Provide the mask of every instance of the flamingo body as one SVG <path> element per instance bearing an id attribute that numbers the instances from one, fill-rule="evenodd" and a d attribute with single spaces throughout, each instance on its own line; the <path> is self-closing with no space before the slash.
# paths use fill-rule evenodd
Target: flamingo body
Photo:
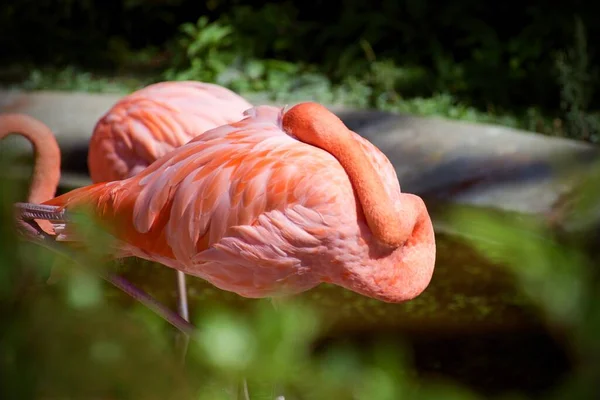
<path id="1" fill-rule="evenodd" d="M 244 111 L 252 107 L 245 99 L 226 88 L 214 84 L 191 81 L 177 81 L 156 83 L 134 92 L 118 101 L 97 123 L 90 141 L 88 157 L 88 165 L 91 178 L 93 182 L 113 181 L 127 178 L 136 174 L 165 154 L 186 143 L 195 136 L 215 127 L 240 120 Z"/>
<path id="2" fill-rule="evenodd" d="M 385 192 L 402 218 L 416 222 L 409 228 L 410 235 L 402 245 L 391 248 L 374 237 L 347 172 L 332 154 L 316 146 L 301 141 L 282 126 L 283 110 L 269 106 L 260 106 L 247 111 L 243 120 L 210 130 L 168 153 L 136 175 L 124 180 L 97 184 L 75 190 L 44 203 L 68 209 L 89 205 L 100 220 L 119 225 L 114 232 L 121 255 L 132 255 L 157 262 L 206 280 L 219 288 L 254 298 L 303 292 L 323 282 L 333 283 L 371 297 L 390 302 L 406 301 L 420 294 L 429 285 L 435 262 L 435 244 L 431 222 L 424 204 L 418 196 L 401 193 L 395 170 L 385 155 L 369 142 L 353 132 L 350 137 L 360 148 L 381 179 Z M 68 224 L 54 226 L 62 240 L 69 240 L 71 233 Z"/>

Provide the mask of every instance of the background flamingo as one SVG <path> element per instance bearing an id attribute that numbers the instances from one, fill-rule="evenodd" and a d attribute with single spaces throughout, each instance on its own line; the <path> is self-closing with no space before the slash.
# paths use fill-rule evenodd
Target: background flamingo
<path id="1" fill-rule="evenodd" d="M 166 155 L 138 174 L 125 180 L 96 184 L 74 190 L 44 203 L 60 240 L 76 240 L 63 213 L 84 205 L 91 208 L 97 217 L 108 223 L 119 222 L 119 230 L 112 231 L 118 242 L 119 256 L 132 255 L 157 262 L 205 279 L 220 288 L 248 297 L 263 297 L 302 292 L 326 281 L 386 302 L 406 301 L 420 294 L 429 284 L 435 264 L 435 243 L 431 221 L 423 201 L 417 196 L 401 193 L 393 165 L 375 146 L 347 128 L 337 117 L 316 103 L 302 103 L 285 112 L 279 108 L 263 106 L 252 109 L 244 120 L 208 131 Z"/>
<path id="2" fill-rule="evenodd" d="M 245 99 L 228 89 L 214 84 L 191 81 L 174 81 L 153 84 L 129 94 L 120 100 L 97 122 L 90 140 L 88 158 L 89 173 L 93 182 L 101 182 L 125 179 L 138 173 L 163 155 L 184 144 L 194 137 L 215 127 L 241 120 L 244 111 L 252 107 Z"/>
<path id="3" fill-rule="evenodd" d="M 0 140 L 11 134 L 18 134 L 28 139 L 32 145 L 34 150 L 35 156 L 34 168 L 28 196 L 28 202 L 33 203 L 41 203 L 54 197 L 57 189 L 60 178 L 60 171 L 61 155 L 59 147 L 54 135 L 50 129 L 46 125 L 34 118 L 23 114 L 2 114 L 0 117 Z M 35 221 L 47 233 L 53 232 L 51 224 L 47 221 Z M 29 234 L 37 235 L 39 232 L 28 229 Z M 28 228 L 27 224 L 21 227 Z"/>
<path id="4" fill-rule="evenodd" d="M 252 107 L 245 99 L 228 89 L 214 84 L 192 81 L 173 81 L 153 84 L 129 94 L 117 102 L 96 124 L 90 142 L 88 156 L 88 169 L 93 182 L 115 181 L 130 177 L 138 173 L 163 155 L 184 144 L 194 137 L 213 128 L 242 119 L 244 111 Z M 177 271 L 179 313 L 187 320 L 189 319 L 185 276 L 183 272 Z"/>

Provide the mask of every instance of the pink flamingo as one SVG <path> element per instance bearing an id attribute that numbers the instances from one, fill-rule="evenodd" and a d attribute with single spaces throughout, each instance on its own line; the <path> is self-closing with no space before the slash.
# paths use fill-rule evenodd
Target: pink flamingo
<path id="1" fill-rule="evenodd" d="M 194 137 L 206 131 L 225 124 L 235 122 L 243 118 L 243 112 L 253 106 L 245 99 L 228 89 L 214 84 L 191 81 L 173 81 L 153 84 L 129 94 L 118 101 L 96 124 L 89 145 L 88 162 L 89 172 L 93 183 L 126 179 L 136 174 L 165 154 L 186 143 Z"/>
<path id="2" fill-rule="evenodd" d="M 136 175 L 124 180 L 95 184 L 72 191 L 38 205 L 21 204 L 18 208 L 23 219 L 42 218 L 51 220 L 59 241 L 77 240 L 70 230 L 69 211 L 85 205 L 103 222 L 120 224 L 112 233 L 118 241 L 117 257 L 133 255 L 203 278 L 219 288 L 253 298 L 299 293 L 326 281 L 384 302 L 404 302 L 420 294 L 429 284 L 435 265 L 435 241 L 431 220 L 421 197 L 401 192 L 395 170 L 385 155 L 369 142 L 350 130 L 331 112 L 316 103 L 301 103 L 287 111 L 267 105 L 250 109 L 243 120 L 210 130 L 173 150 Z"/>
<path id="3" fill-rule="evenodd" d="M 33 146 L 35 153 L 35 159 L 33 175 L 29 190 L 28 201 L 32 203 L 41 203 L 54 197 L 60 178 L 60 171 L 61 153 L 57 142 L 51 130 L 46 125 L 34 118 L 23 114 L 11 114 L 0 114 L 0 140 L 11 134 L 18 134 L 24 136 Z"/>
<path id="4" fill-rule="evenodd" d="M 119 100 L 96 124 L 90 142 L 88 156 L 88 168 L 93 183 L 126 179 L 137 174 L 159 158 L 206 131 L 225 124 L 235 122 L 243 118 L 243 112 L 253 106 L 244 99 L 229 89 L 214 84 L 192 81 L 172 81 L 153 84 L 132 93 Z M 177 270 L 178 302 L 179 313 L 187 320 L 189 319 L 185 274 Z"/>
<path id="5" fill-rule="evenodd" d="M 9 135 L 15 133 L 23 136 L 32 144 L 35 154 L 35 160 L 33 174 L 28 196 L 28 202 L 38 204 L 53 198 L 56 193 L 60 178 L 60 173 L 61 153 L 57 142 L 51 130 L 46 125 L 34 118 L 23 114 L 11 114 L 0 114 L 0 140 Z M 47 221 L 39 220 L 35 222 L 41 227 L 43 231 L 48 233 L 53 232 L 51 224 Z"/>

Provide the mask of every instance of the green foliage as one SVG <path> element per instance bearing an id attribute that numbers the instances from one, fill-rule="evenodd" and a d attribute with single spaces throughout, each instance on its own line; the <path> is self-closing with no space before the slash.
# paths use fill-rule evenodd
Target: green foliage
<path id="1" fill-rule="evenodd" d="M 576 18 L 574 26 L 574 44 L 571 49 L 559 53 L 556 59 L 556 65 L 558 72 L 558 78 L 561 89 L 561 107 L 564 113 L 567 126 L 566 131 L 568 136 L 591 141 L 598 142 L 600 130 L 600 115 L 589 113 L 589 107 L 595 87 L 594 80 L 597 75 L 597 69 L 590 69 L 589 53 L 584 25 L 580 18 Z"/>
<path id="2" fill-rule="evenodd" d="M 6 50 L 0 58 L 8 65 L 34 65 L 31 76 L 6 76 L 3 81 L 27 80 L 26 88 L 49 88 L 103 90 L 100 85 L 115 86 L 114 82 L 86 77 L 91 70 L 106 76 L 122 75 L 127 71 L 151 73 L 142 83 L 163 79 L 195 79 L 222 84 L 242 93 L 269 92 L 274 100 L 283 101 L 306 99 L 430 115 L 433 111 L 440 116 L 498 123 L 545 133 L 595 141 L 598 117 L 592 112 L 598 105 L 597 76 L 590 66 L 597 64 L 597 54 L 585 43 L 584 25 L 589 37 L 597 37 L 599 21 L 593 6 L 574 2 L 551 7 L 540 3 L 527 5 L 514 1 L 488 5 L 472 0 L 441 4 L 410 0 L 370 3 L 348 0 L 330 10 L 321 3 L 301 3 L 287 1 L 256 4 L 252 2 L 216 0 L 200 3 L 187 0 L 84 2 L 65 0 L 58 2 L 25 0 L 0 5 L 0 47 Z M 82 76 L 72 74 L 66 65 L 76 65 Z M 129 89 L 133 84 L 116 82 L 117 86 Z M 53 69 L 42 69 L 39 65 L 47 65 Z M 573 31 L 578 32 L 573 46 Z"/>
<path id="3" fill-rule="evenodd" d="M 326 103 L 336 103 L 362 107 L 373 107 L 384 110 L 409 113 L 426 116 L 436 116 L 480 122 L 498 123 L 512 127 L 537 130 L 545 118 L 532 107 L 523 116 L 505 113 L 483 112 L 458 100 L 448 93 L 431 95 L 425 98 L 419 96 L 407 97 L 401 93 L 419 93 L 428 83 L 428 73 L 421 67 L 400 67 L 391 59 L 378 61 L 368 41 L 361 40 L 360 44 L 364 57 L 363 70 L 352 67 L 346 71 L 347 75 L 336 73 L 342 79 L 337 84 L 334 79 L 319 71 L 319 67 L 300 62 L 294 63 L 280 60 L 256 58 L 253 54 L 267 54 L 265 49 L 253 50 L 240 31 L 237 24 L 228 21 L 240 22 L 260 17 L 264 13 L 267 20 L 272 18 L 273 4 L 257 11 L 251 11 L 243 7 L 232 17 L 225 16 L 211 23 L 206 17 L 201 17 L 196 24 L 187 23 L 181 26 L 182 34 L 174 51 L 173 66 L 166 71 L 164 77 L 168 80 L 199 80 L 219 83 L 243 94 L 251 92 L 267 92 L 274 101 L 291 102 L 309 99 Z M 357 65 L 348 51 L 345 56 L 349 65 Z M 450 70 L 441 58 L 438 65 L 442 71 Z M 276 45 L 277 49 L 289 50 L 283 42 Z M 544 132 L 550 132 L 552 127 L 541 125 Z"/>
<path id="4" fill-rule="evenodd" d="M 207 17 L 203 16 L 195 24 L 187 23 L 181 26 L 182 36 L 178 39 L 171 67 L 165 71 L 164 77 L 168 80 L 195 80 L 215 82 L 242 93 L 253 92 L 270 92 L 274 99 L 290 99 L 284 95 L 298 89 L 306 93 L 314 89 L 318 90 L 317 97 L 323 99 L 330 96 L 330 82 L 323 74 L 311 73 L 311 68 L 290 62 L 273 59 L 257 59 L 247 41 L 241 40 L 238 32 L 229 23 L 219 20 L 209 23 Z M 239 9 L 240 16 L 247 16 L 248 9 Z"/>
<path id="5" fill-rule="evenodd" d="M 565 239 L 550 231 L 536 219 L 495 217 L 482 212 L 469 212 L 459 211 L 453 213 L 456 226 L 470 243 L 489 258 L 500 262 L 508 268 L 518 280 L 524 292 L 537 303 L 550 325 L 561 326 L 560 334 L 568 344 L 577 362 L 571 377 L 554 393 L 552 398 L 592 398 L 597 393 L 600 374 L 600 350 L 597 339 L 600 334 L 600 276 L 597 263 L 598 254 L 597 249 L 597 205 L 600 194 L 599 190 L 600 164 L 595 164 L 589 180 L 582 182 L 569 211 L 563 218 L 567 226 L 571 225 L 571 234 Z"/>
<path id="6" fill-rule="evenodd" d="M 233 31 L 232 27 L 223 25 L 218 22 L 209 23 L 207 17 L 200 17 L 196 24 L 188 23 L 183 24 L 180 28 L 182 35 L 178 42 L 178 50 L 174 55 L 172 63 L 175 66 L 165 72 L 165 77 L 170 80 L 174 79 L 185 80 L 190 79 L 213 82 L 231 65 L 236 61 L 235 49 L 231 35 Z"/>
<path id="7" fill-rule="evenodd" d="M 122 93 L 137 89 L 141 85 L 146 83 L 144 79 L 136 78 L 130 78 L 123 76 L 117 78 L 108 76 L 104 76 L 81 70 L 73 66 L 69 66 L 60 70 L 49 70 L 35 69 L 31 70 L 27 79 L 20 83 L 19 87 L 28 90 L 50 89 L 57 88 L 68 91 L 104 92 L 113 93 Z"/>

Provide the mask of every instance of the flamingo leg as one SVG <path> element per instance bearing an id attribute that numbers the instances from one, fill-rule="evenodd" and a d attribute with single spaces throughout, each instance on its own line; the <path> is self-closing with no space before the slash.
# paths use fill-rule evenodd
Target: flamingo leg
<path id="1" fill-rule="evenodd" d="M 247 380 L 244 378 L 241 383 L 240 387 L 241 395 L 242 396 L 241 399 L 244 400 L 250 400 L 250 396 L 249 393 Z M 238 391 L 238 398 L 240 398 L 240 394 Z"/>
<path id="2" fill-rule="evenodd" d="M 185 321 L 189 322 L 189 315 L 188 302 L 186 282 L 186 278 L 185 274 L 181 271 L 177 271 L 177 286 L 178 308 L 178 313 Z M 187 353 L 187 349 L 189 344 L 189 335 L 183 334 L 179 334 L 179 341 L 181 362 L 185 364 L 185 358 Z"/>

